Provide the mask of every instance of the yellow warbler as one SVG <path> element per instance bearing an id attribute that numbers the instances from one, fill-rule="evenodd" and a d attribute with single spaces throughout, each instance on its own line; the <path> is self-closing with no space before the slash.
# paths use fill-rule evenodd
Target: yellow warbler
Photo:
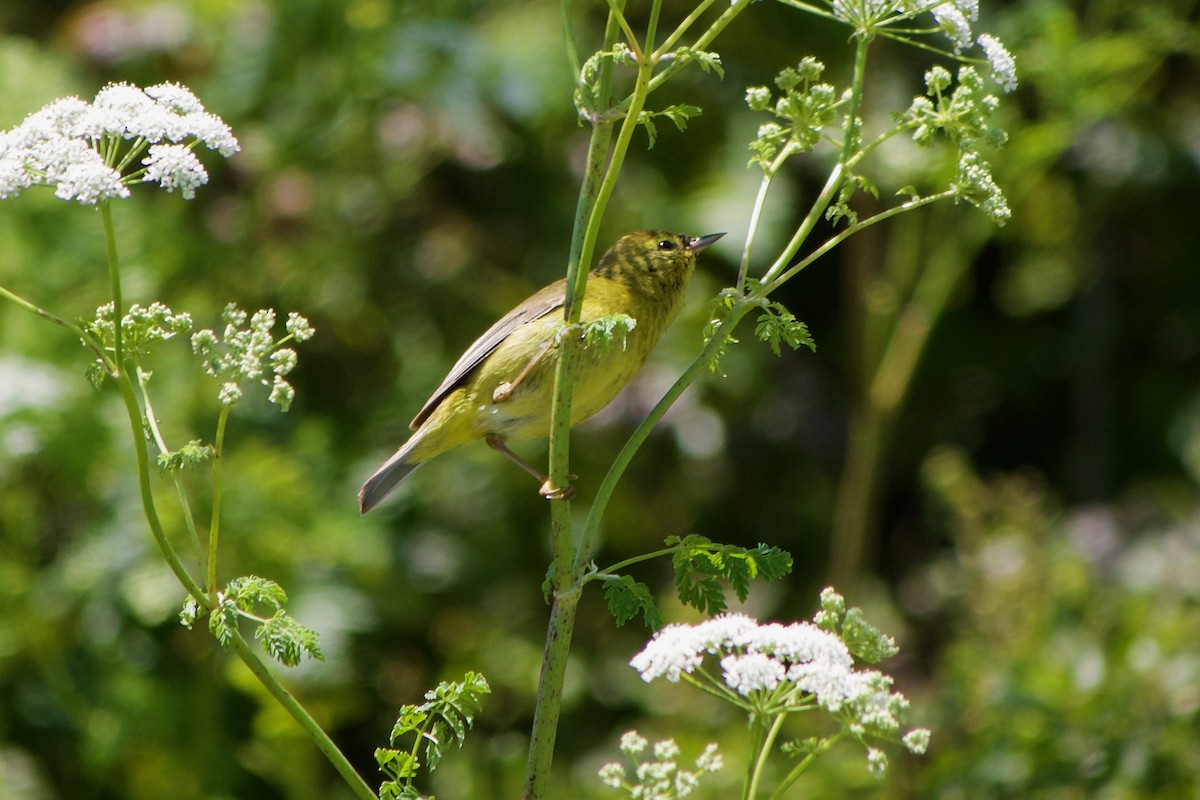
<path id="1" fill-rule="evenodd" d="M 569 497 L 570 489 L 552 489 L 545 475 L 506 448 L 506 440 L 521 441 L 545 437 L 549 434 L 554 378 L 563 323 L 560 311 L 565 304 L 566 280 L 559 280 L 529 297 L 492 326 L 468 348 L 411 423 L 414 433 L 364 484 L 358 496 L 361 514 L 369 512 L 414 468 L 460 445 L 482 439 L 543 482 L 542 495 L 553 498 Z M 685 290 L 695 268 L 697 254 L 725 234 L 719 233 L 695 238 L 661 231 L 642 231 L 619 238 L 588 276 L 580 317 L 581 324 L 596 323 L 617 329 L 611 337 L 584 337 L 574 376 L 571 412 L 572 427 L 606 407 L 643 365 L 655 344 L 682 307 Z"/>

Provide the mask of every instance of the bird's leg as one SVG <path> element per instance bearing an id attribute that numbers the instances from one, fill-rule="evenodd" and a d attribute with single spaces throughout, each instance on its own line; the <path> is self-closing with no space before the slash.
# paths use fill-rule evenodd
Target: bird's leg
<path id="1" fill-rule="evenodd" d="M 505 445 L 503 437 L 493 434 L 488 434 L 485 438 L 487 445 L 497 452 L 507 457 L 542 484 L 539 493 L 545 498 L 555 500 L 569 500 L 575 495 L 575 489 L 568 484 L 565 488 L 556 488 L 551 485 L 551 479 L 527 461 L 512 451 Z M 572 480 L 575 476 L 569 476 Z"/>
<path id="2" fill-rule="evenodd" d="M 493 403 L 501 403 L 507 401 L 534 368 L 544 357 L 553 345 L 555 340 L 551 339 L 544 343 L 518 375 L 511 381 L 504 381 L 496 387 L 493 393 Z"/>

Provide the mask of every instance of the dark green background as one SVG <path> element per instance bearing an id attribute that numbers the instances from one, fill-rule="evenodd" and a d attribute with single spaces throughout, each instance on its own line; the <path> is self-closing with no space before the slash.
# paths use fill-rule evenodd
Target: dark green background
<path id="1" fill-rule="evenodd" d="M 888 340 L 886 321 L 933 262 L 947 264 L 951 290 L 898 414 L 884 421 L 864 565 L 838 584 L 904 647 L 887 668 L 914 702 L 913 722 L 935 729 L 930 756 L 893 758 L 893 777 L 880 785 L 851 746 L 828 756 L 794 796 L 1193 798 L 1200 731 L 1200 582 L 1200 272 L 1197 268 L 1200 108 L 1194 4 L 1030 1 L 985 5 L 979 29 L 997 32 L 1017 56 L 1022 88 L 1004 101 L 1011 144 L 992 157 L 1015 216 L 996 230 L 970 207 L 946 205 L 878 227 L 793 280 L 778 297 L 811 326 L 819 348 L 775 357 L 746 330 L 717 375 L 692 388 L 638 456 L 613 500 L 599 562 L 610 564 L 692 531 L 732 544 L 772 543 L 795 555 L 795 573 L 781 585 L 755 586 L 746 611 L 767 620 L 806 619 L 829 576 L 838 492 L 847 486 L 846 444 L 863 425 L 864 379 Z M 269 576 L 290 591 L 292 613 L 321 632 L 328 659 L 283 676 L 369 780 L 399 705 L 473 668 L 495 687 L 464 754 L 451 756 L 427 787 L 445 799 L 518 795 L 546 614 L 540 587 L 548 560 L 546 507 L 524 475 L 477 445 L 422 468 L 379 512 L 360 520 L 353 499 L 361 480 L 405 438 L 408 421 L 466 344 L 517 301 L 562 274 L 587 132 L 575 118 L 556 2 L 147 2 L 11 3 L 0 8 L 0 126 L 66 93 L 90 97 L 107 81 L 184 82 L 232 126 L 244 149 L 229 162 L 205 155 L 213 181 L 192 202 L 146 189 L 114 208 L 129 301 L 160 300 L 212 327 L 226 302 L 304 312 L 319 331 L 301 350 L 290 414 L 247 401 L 231 419 L 221 574 Z M 348 793 L 302 733 L 207 636 L 176 624 L 182 596 L 141 521 L 126 422 L 112 387 L 95 393 L 83 377 L 88 354 L 60 331 L 9 305 L 0 307 L 0 798 L 337 797 Z M 699 347 L 709 296 L 731 283 L 757 181 L 744 148 L 761 120 L 744 108 L 743 91 L 812 53 L 844 84 L 848 30 L 764 1 L 751 7 L 719 42 L 724 80 L 691 69 L 654 99 L 704 107 L 683 135 L 664 122 L 653 150 L 637 134 L 600 241 L 646 226 L 731 235 L 704 255 L 689 303 L 638 383 L 572 439 L 582 505 L 638 419 Z M 555 797 L 605 796 L 594 775 L 628 727 L 679 739 L 687 757 L 719 738 L 728 766 L 708 797 L 730 797 L 745 759 L 743 721 L 684 688 L 643 685 L 626 663 L 649 634 L 634 623 L 616 629 L 593 590 L 582 605 L 559 743 Z M 108 291 L 98 214 L 34 190 L 0 205 L 0 283 L 66 317 L 90 317 Z M 168 440 L 212 439 L 216 389 L 178 344 L 158 355 L 152 389 Z M 920 91 L 927 54 L 884 43 L 873 51 L 867 115 L 876 125 Z M 799 160 L 777 185 L 758 253 L 782 243 L 822 183 L 825 160 Z M 872 167 L 884 193 L 931 176 L 914 154 L 901 153 Z M 662 597 L 667 620 L 690 619 L 672 598 L 667 564 L 634 569 Z M 580 52 L 595 49 L 603 6 L 572 3 Z M 191 479 L 203 509 L 206 481 Z"/>

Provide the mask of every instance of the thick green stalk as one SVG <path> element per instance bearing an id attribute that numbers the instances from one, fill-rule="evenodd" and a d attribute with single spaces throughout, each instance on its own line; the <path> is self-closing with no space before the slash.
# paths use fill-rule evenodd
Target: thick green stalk
<path id="1" fill-rule="evenodd" d="M 526 768 L 524 796 L 529 799 L 543 797 L 549 782 L 568 659 L 579 592 L 579 581 L 573 570 L 574 550 L 569 502 L 553 502 L 551 508 L 552 585 L 551 610 L 539 681 Z M 601 184 L 605 176 L 604 167 L 612 137 L 613 121 L 602 116 L 593 122 L 584 179 L 577 204 L 567 270 L 567 294 L 564 312 L 566 322 L 577 321 L 595 238 L 588 235 Z M 550 436 L 549 470 L 552 486 L 566 486 L 568 481 L 571 379 L 575 358 L 574 342 L 565 336 L 556 373 Z M 612 62 L 602 62 L 597 94 L 603 105 L 611 101 Z M 615 13 L 610 12 L 605 39 L 605 49 L 613 49 L 619 31 Z M 562 6 L 564 34 L 572 51 L 568 9 L 565 1 Z"/>

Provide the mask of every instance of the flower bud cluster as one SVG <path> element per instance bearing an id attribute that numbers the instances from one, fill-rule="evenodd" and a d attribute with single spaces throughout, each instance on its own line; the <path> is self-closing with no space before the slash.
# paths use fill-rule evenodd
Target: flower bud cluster
<path id="1" fill-rule="evenodd" d="M 298 358 L 294 349 L 281 346 L 291 340 L 302 342 L 311 338 L 315 332 L 306 318 L 294 312 L 289 313 L 285 326 L 288 334 L 276 341 L 273 330 L 276 323 L 276 312 L 271 309 L 260 310 L 251 315 L 231 303 L 222 311 L 226 326 L 220 338 L 211 328 L 198 331 L 191 337 L 193 351 L 203 359 L 206 374 L 223 381 L 217 398 L 225 406 L 236 404 L 243 396 L 242 383 L 256 382 L 270 389 L 269 401 L 286 411 L 295 397 L 295 390 L 285 378 L 296 366 Z"/>
<path id="2" fill-rule="evenodd" d="M 700 779 L 703 775 L 720 771 L 724 765 L 716 743 L 709 743 L 703 753 L 696 759 L 692 770 L 682 769 L 676 761 L 682 753 L 675 741 L 668 739 L 656 742 L 653 748 L 654 761 L 637 762 L 638 757 L 649 745 L 649 741 L 635 730 L 630 730 L 621 737 L 619 749 L 636 764 L 632 772 L 636 784 L 630 784 L 627 768 L 618 762 L 606 763 L 599 771 L 600 781 L 609 787 L 628 791 L 631 797 L 641 800 L 671 800 L 688 796 L 699 787 Z"/>

